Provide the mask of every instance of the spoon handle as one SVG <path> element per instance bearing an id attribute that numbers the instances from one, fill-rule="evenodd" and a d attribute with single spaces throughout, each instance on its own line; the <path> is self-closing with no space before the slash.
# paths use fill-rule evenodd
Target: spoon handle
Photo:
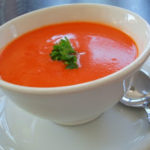
<path id="1" fill-rule="evenodd" d="M 148 103 L 144 105 L 144 108 L 147 114 L 148 121 L 150 124 L 150 110 L 149 103 Z"/>

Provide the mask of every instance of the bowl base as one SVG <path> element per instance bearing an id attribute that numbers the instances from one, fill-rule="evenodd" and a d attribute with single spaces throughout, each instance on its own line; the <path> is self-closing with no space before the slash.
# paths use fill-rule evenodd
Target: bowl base
<path id="1" fill-rule="evenodd" d="M 101 116 L 103 114 L 97 114 L 93 116 L 86 119 L 72 122 L 65 122 L 61 121 L 63 122 L 59 121 L 54 121 L 54 123 L 55 123 L 62 126 L 74 126 L 86 124 L 92 121 L 93 121 Z"/>

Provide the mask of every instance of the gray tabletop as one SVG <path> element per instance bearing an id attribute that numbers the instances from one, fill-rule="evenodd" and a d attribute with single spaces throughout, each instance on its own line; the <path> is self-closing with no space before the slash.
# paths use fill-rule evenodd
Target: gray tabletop
<path id="1" fill-rule="evenodd" d="M 47 7 L 64 4 L 77 3 L 92 3 L 107 4 L 116 6 L 128 9 L 138 14 L 148 21 L 150 24 L 150 0 L 0 0 L 0 24 L 2 24 L 13 18 L 25 13 L 38 9 L 42 8 Z"/>

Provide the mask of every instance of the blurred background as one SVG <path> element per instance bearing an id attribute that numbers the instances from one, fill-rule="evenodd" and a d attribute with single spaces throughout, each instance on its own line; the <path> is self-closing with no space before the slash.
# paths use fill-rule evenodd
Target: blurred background
<path id="1" fill-rule="evenodd" d="M 78 3 L 90 3 L 107 4 L 112 5 L 128 9 L 138 14 L 148 21 L 150 24 L 150 0 L 0 0 L 0 25 L 6 22 L 11 19 L 23 14 L 37 9 L 53 6 L 65 4 Z"/>

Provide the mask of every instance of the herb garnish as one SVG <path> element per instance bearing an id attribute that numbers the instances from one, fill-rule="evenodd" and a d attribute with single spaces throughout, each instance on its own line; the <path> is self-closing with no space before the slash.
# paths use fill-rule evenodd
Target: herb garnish
<path id="1" fill-rule="evenodd" d="M 77 61 L 77 52 L 74 50 L 69 41 L 66 36 L 65 39 L 61 39 L 59 43 L 56 43 L 53 47 L 53 49 L 51 53 L 50 54 L 52 60 L 63 61 L 66 66 L 67 69 L 73 69 L 78 68 Z"/>

